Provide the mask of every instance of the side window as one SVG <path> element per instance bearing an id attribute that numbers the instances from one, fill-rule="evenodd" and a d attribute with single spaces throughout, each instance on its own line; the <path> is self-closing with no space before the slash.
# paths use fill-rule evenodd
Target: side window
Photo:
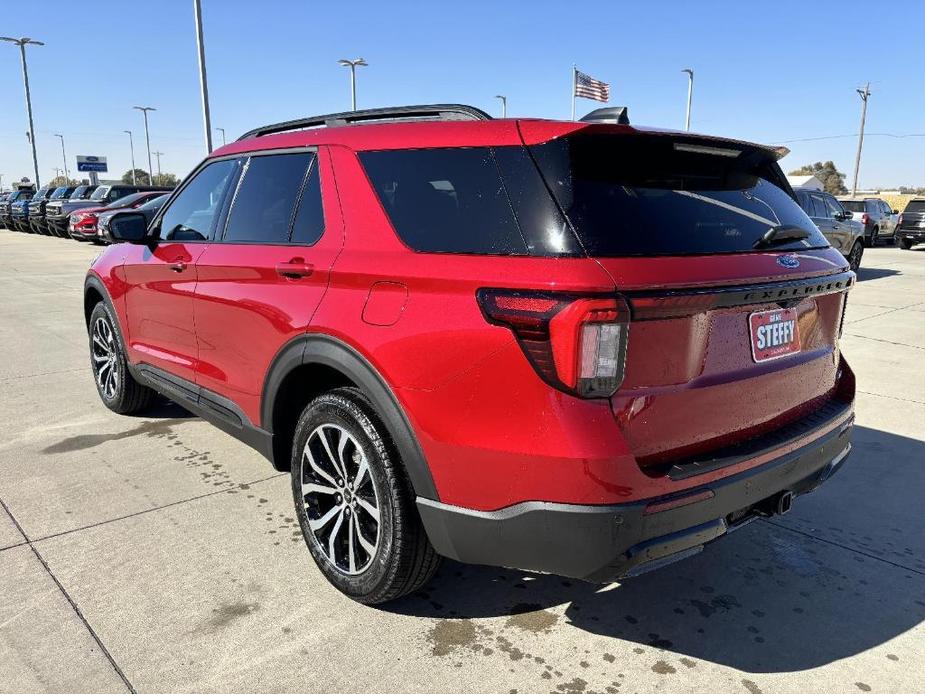
<path id="1" fill-rule="evenodd" d="M 833 218 L 838 218 L 844 214 L 844 210 L 838 201 L 833 197 L 829 195 L 823 196 L 823 198 L 827 206 L 827 216 Z"/>
<path id="2" fill-rule="evenodd" d="M 298 210 L 295 217 L 291 237 L 291 242 L 302 245 L 314 245 L 321 237 L 324 230 L 324 221 L 320 182 L 320 174 L 316 163 L 311 168 L 309 175 L 303 190 Z"/>
<path id="3" fill-rule="evenodd" d="M 818 218 L 828 218 L 831 216 L 828 211 L 824 198 L 820 195 L 815 194 L 811 195 L 815 216 Z"/>
<path id="4" fill-rule="evenodd" d="M 307 153 L 252 156 L 246 165 L 231 207 L 223 239 L 227 242 L 287 243 L 289 239 L 290 226 L 297 199 L 305 177 L 306 170 L 315 155 Z"/>
<path id="5" fill-rule="evenodd" d="M 805 213 L 810 217 L 814 216 L 813 210 L 811 204 L 809 200 L 809 196 L 804 192 L 800 191 L 796 191 L 797 199 L 798 203 Z"/>
<path id="6" fill-rule="evenodd" d="M 224 193 L 239 163 L 235 160 L 224 160 L 209 164 L 198 173 L 170 204 L 165 211 L 160 222 L 160 238 L 167 240 L 204 240 L 208 239 L 219 212 Z"/>

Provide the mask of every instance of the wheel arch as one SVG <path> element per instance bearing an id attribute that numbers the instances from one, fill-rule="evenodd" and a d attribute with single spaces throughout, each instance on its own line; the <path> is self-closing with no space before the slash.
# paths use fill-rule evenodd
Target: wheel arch
<path id="1" fill-rule="evenodd" d="M 375 408 L 403 463 L 416 495 L 433 500 L 439 500 L 431 473 L 417 438 L 405 413 L 388 384 L 364 356 L 342 341 L 327 335 L 302 335 L 290 341 L 278 352 L 271 365 L 265 380 L 261 403 L 261 427 L 273 435 L 273 465 L 280 470 L 288 469 L 292 436 L 295 424 L 301 411 L 293 412 L 295 403 L 305 404 L 316 395 L 338 386 L 353 386 L 361 390 Z"/>

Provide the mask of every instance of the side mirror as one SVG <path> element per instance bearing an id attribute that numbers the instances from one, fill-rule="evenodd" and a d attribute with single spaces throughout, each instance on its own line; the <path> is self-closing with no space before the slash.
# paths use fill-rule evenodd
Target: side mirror
<path id="1" fill-rule="evenodd" d="M 121 242 L 136 243 L 134 244 L 143 243 L 147 235 L 147 230 L 148 224 L 146 216 L 141 213 L 127 212 L 115 215 L 110 219 L 108 232 L 109 240 L 115 243 Z"/>
<path id="2" fill-rule="evenodd" d="M 892 214 L 899 214 L 899 213 L 898 209 L 892 209 Z"/>

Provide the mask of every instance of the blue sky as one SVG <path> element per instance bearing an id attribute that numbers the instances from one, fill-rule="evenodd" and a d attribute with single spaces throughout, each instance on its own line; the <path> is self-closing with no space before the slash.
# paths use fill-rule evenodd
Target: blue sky
<path id="1" fill-rule="evenodd" d="M 808 162 L 831 159 L 851 178 L 861 102 L 854 90 L 869 80 L 872 90 L 860 186 L 925 185 L 925 137 L 889 137 L 925 133 L 925 68 L 920 41 L 908 37 L 925 27 L 925 2 L 898 2 L 880 6 L 839 2 L 504 2 L 310 2 L 306 0 L 202 0 L 213 124 L 226 128 L 229 139 L 266 122 L 349 109 L 348 71 L 335 60 L 363 56 L 371 65 L 358 71 L 359 107 L 432 102 L 465 102 L 498 113 L 495 93 L 508 95 L 508 115 L 568 118 L 571 64 L 611 84 L 613 105 L 627 105 L 634 123 L 670 128 L 683 127 L 687 66 L 696 71 L 692 130 L 771 143 L 786 143 L 793 151 L 782 163 L 787 170 Z M 152 149 L 162 151 L 162 170 L 185 175 L 204 155 L 191 0 L 117 1 L 46 0 L 29 10 L 4 11 L 0 35 L 31 36 L 47 44 L 28 49 L 41 177 L 48 180 L 62 163 L 57 132 L 65 135 L 71 172 L 76 154 L 105 155 L 117 176 L 129 168 L 127 128 L 135 132 L 136 164 L 145 169 L 142 119 L 133 104 L 156 106 L 150 118 Z M 18 52 L 14 45 L 0 44 L 0 168 L 4 183 L 32 173 Z M 579 100 L 579 115 L 595 107 L 595 102 Z"/>

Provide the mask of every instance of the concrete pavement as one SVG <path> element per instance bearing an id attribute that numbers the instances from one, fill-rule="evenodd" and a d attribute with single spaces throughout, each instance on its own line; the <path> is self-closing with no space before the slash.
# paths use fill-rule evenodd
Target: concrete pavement
<path id="1" fill-rule="evenodd" d="M 925 526 L 921 498 L 925 483 L 925 250 L 869 249 L 849 303 L 842 348 L 859 377 L 855 449 L 846 468 L 823 489 L 797 502 L 791 515 L 752 524 L 693 559 L 624 584 L 601 587 L 549 576 L 446 562 L 431 585 L 418 594 L 380 609 L 358 606 L 329 587 L 312 564 L 295 521 L 287 478 L 242 444 L 167 402 L 140 418 L 114 416 L 99 403 L 88 367 L 81 301 L 81 279 L 97 249 L 73 242 L 0 231 L 0 419 L 0 692 L 479 692 L 742 692 L 748 694 L 925 690 Z"/>

